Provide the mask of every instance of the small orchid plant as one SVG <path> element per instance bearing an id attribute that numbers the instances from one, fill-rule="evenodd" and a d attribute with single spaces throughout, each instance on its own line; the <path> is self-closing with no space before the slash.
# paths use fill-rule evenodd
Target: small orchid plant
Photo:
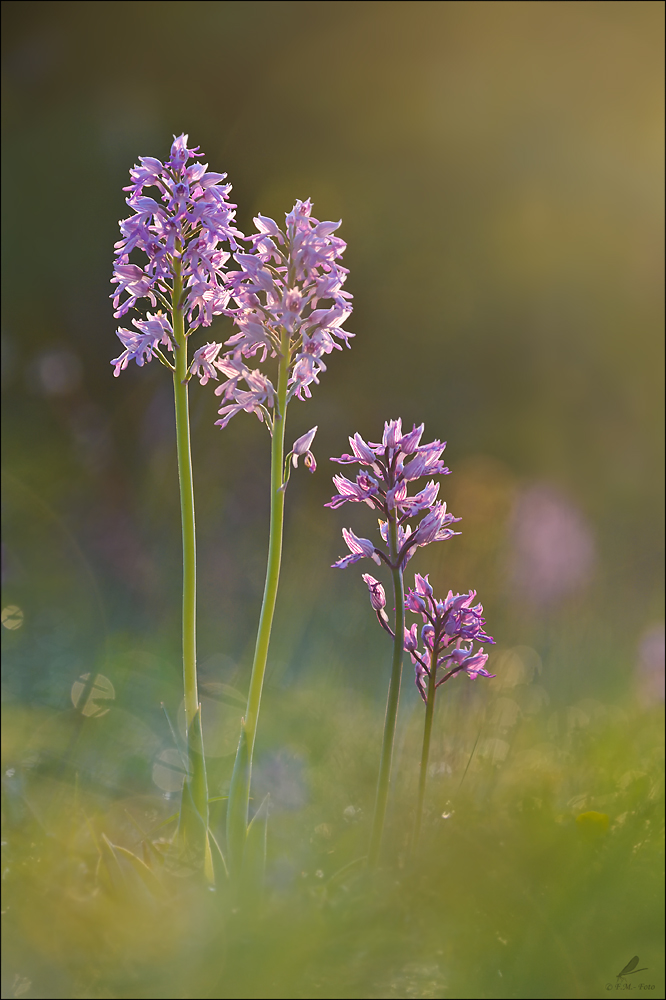
<path id="1" fill-rule="evenodd" d="M 403 577 L 406 564 L 418 547 L 449 539 L 456 534 L 450 526 L 460 520 L 447 512 L 446 503 L 438 500 L 439 484 L 432 479 L 415 496 L 408 495 L 408 484 L 425 476 L 449 474 L 441 458 L 446 445 L 438 440 L 421 446 L 424 424 L 403 435 L 401 419 L 386 422 L 381 443 L 366 443 L 358 433 L 349 438 L 352 452 L 331 461 L 361 465 L 366 471 L 361 471 L 354 482 L 341 475 L 332 477 L 338 492 L 326 506 L 336 508 L 347 502 L 363 502 L 380 512 L 379 531 L 383 546 L 357 535 L 350 529 L 341 530 L 350 553 L 336 561 L 333 568 L 346 568 L 363 558 L 372 558 L 378 565 L 385 564 L 391 572 L 395 603 L 394 628 L 389 624 L 384 586 L 370 574 L 363 574 L 379 624 L 392 636 L 394 646 L 377 791 L 368 859 L 372 868 L 378 863 L 386 813 L 404 653 L 408 650 L 415 665 L 417 687 L 426 704 L 426 714 L 414 845 L 418 840 L 423 806 L 436 687 L 464 669 L 470 677 L 491 676 L 483 669 L 488 656 L 460 643 L 477 639 L 493 643 L 493 639 L 482 631 L 481 605 L 470 607 L 476 592 L 454 597 L 451 592 L 444 602 L 434 600 L 428 578 L 416 575 L 415 587 L 405 598 Z M 417 627 L 405 628 L 405 610 L 421 613 L 424 621 L 421 637 L 424 649 L 419 653 Z M 455 641 L 456 648 L 447 653 L 448 646 Z M 437 669 L 446 671 L 438 680 Z M 415 527 L 409 522 L 421 517 Z"/>
<path id="2" fill-rule="evenodd" d="M 347 502 L 362 502 L 384 515 L 379 521 L 380 545 L 357 535 L 350 529 L 342 529 L 349 553 L 334 564 L 334 568 L 346 568 L 365 557 L 373 559 L 378 565 L 385 564 L 391 572 L 395 600 L 394 651 L 386 713 L 377 792 L 369 852 L 369 865 L 374 868 L 379 858 L 387 804 L 402 673 L 404 624 L 405 620 L 404 568 L 416 549 L 432 542 L 448 540 L 455 534 L 450 525 L 460 520 L 447 512 L 446 503 L 438 500 L 439 484 L 431 479 L 415 496 L 408 495 L 408 484 L 426 476 L 443 475 L 450 473 L 440 458 L 447 444 L 437 440 L 425 445 L 420 445 L 424 424 L 403 435 L 402 423 L 399 419 L 386 422 L 381 443 L 366 443 L 358 433 L 349 438 L 352 453 L 331 460 L 344 464 L 360 464 L 363 469 L 353 482 L 343 476 L 332 477 L 338 492 L 326 506 L 334 509 Z M 369 575 L 366 580 L 370 589 L 371 599 L 381 624 L 386 625 L 383 607 L 385 600 L 383 588 Z M 410 522 L 419 517 L 414 528 Z"/>

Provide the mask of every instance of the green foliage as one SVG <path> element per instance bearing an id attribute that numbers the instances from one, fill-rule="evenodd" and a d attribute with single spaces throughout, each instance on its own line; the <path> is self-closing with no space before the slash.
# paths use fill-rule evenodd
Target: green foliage
<path id="1" fill-rule="evenodd" d="M 407 697 L 401 719 L 382 867 L 371 875 L 362 862 L 369 838 L 381 722 L 371 704 L 330 683 L 286 691 L 270 689 L 254 773 L 258 788 L 272 784 L 273 811 L 266 838 L 267 798 L 249 825 L 239 892 L 230 892 L 216 838 L 224 819 L 225 801 L 210 801 L 211 849 L 216 881 L 211 885 L 174 853 L 172 805 L 146 788 L 139 796 L 70 780 L 68 769 L 57 775 L 41 737 L 38 751 L 25 749 L 20 705 L 6 709 L 5 779 L 4 814 L 6 975 L 31 981 L 32 995 L 106 997 L 419 997 L 597 997 L 635 954 L 642 970 L 631 981 L 663 987 L 661 889 L 655 877 L 663 858 L 662 711 L 601 704 L 521 713 L 509 727 L 506 688 L 467 702 L 467 716 L 459 709 L 474 687 L 447 694 L 436 717 L 425 815 L 418 857 L 407 854 L 416 797 L 423 706 Z M 535 684 L 511 689 L 516 702 L 528 708 Z M 231 757 L 213 779 L 222 788 L 231 779 Z"/>

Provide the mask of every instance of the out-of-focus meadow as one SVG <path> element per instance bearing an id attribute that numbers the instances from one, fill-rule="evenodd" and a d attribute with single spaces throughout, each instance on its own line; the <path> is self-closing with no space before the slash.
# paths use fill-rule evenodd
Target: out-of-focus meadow
<path id="1" fill-rule="evenodd" d="M 597 997 L 628 984 L 664 996 L 661 891 L 664 646 L 662 566 L 662 4 L 653 2 L 56 2 L 3 3 L 4 216 L 3 277 L 3 870 L 6 997 Z M 259 730 L 253 796 L 272 795 L 265 899 L 250 912 L 160 862 L 181 788 L 177 751 L 161 706 L 180 725 L 180 534 L 171 384 L 157 363 L 113 377 L 109 360 L 119 352 L 109 295 L 112 256 L 129 170 L 140 155 L 167 156 L 172 135 L 184 132 L 204 151 L 211 170 L 228 170 L 243 232 L 258 211 L 281 220 L 297 198 L 312 197 L 317 219 L 341 219 L 353 306 L 353 350 L 332 356 L 311 401 L 290 407 L 289 441 L 318 423 L 316 475 L 294 474 L 289 484 L 283 573 Z M 328 567 L 345 550 L 340 527 L 370 534 L 374 515 L 362 505 L 329 511 L 331 456 L 345 451 L 349 433 L 377 440 L 384 420 L 398 416 L 449 442 L 443 496 L 461 521 L 462 536 L 420 551 L 408 568 L 429 574 L 437 592 L 477 589 L 496 643 L 489 664 L 496 681 L 458 679 L 442 690 L 436 718 L 423 836 L 418 858 L 408 856 L 424 712 L 406 662 L 388 827 L 380 878 L 341 869 L 367 851 L 391 652 L 370 608 L 358 566 L 340 573 Z M 199 558 L 199 659 L 213 821 L 220 829 L 247 685 L 266 559 L 269 438 L 254 416 L 240 414 L 223 433 L 214 427 L 217 401 L 211 385 L 191 389 Z M 218 320 L 199 342 L 231 335 L 230 321 Z M 648 971 L 615 980 L 633 954 Z M 141 871 L 119 847 L 146 859 Z"/>

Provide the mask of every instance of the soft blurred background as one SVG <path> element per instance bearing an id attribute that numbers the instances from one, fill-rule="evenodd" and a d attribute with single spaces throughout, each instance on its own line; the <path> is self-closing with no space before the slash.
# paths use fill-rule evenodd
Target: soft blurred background
<path id="1" fill-rule="evenodd" d="M 274 796 L 273 892 L 322 879 L 362 850 L 372 800 L 390 654 L 355 566 L 342 574 L 328 567 L 343 552 L 342 525 L 368 536 L 375 526 L 368 508 L 322 509 L 331 494 L 329 455 L 340 455 L 354 431 L 377 441 L 384 420 L 398 416 L 449 442 L 443 495 L 461 521 L 461 537 L 420 552 L 409 567 L 429 574 L 438 591 L 477 589 L 497 644 L 491 662 L 498 681 L 443 690 L 433 768 L 430 843 L 440 863 L 453 793 L 467 788 L 467 817 L 448 847 L 477 857 L 440 873 L 446 906 L 432 921 L 467 927 L 464 971 L 437 945 L 416 959 L 411 934 L 428 904 L 407 894 L 401 923 L 350 958 L 359 925 L 344 922 L 327 968 L 356 969 L 336 985 L 309 971 L 299 987 L 287 972 L 249 985 L 238 972 L 230 996 L 598 996 L 635 952 L 653 972 L 660 963 L 652 854 L 639 871 L 621 867 L 653 841 L 659 767 L 658 726 L 664 694 L 662 390 L 663 4 L 656 2 L 113 2 L 3 2 L 3 607 L 6 818 L 20 841 L 5 870 L 17 872 L 15 914 L 5 996 L 137 996 L 137 981 L 96 979 L 81 955 L 67 965 L 84 918 L 61 921 L 66 945 L 36 919 L 50 891 L 59 915 L 64 884 L 95 854 L 85 824 L 132 848 L 118 815 L 166 816 L 180 787 L 162 701 L 178 726 L 180 541 L 171 386 L 163 367 L 132 367 L 114 380 L 109 362 L 119 351 L 108 293 L 117 221 L 127 214 L 122 188 L 139 154 L 166 158 L 172 135 L 187 132 L 214 171 L 228 171 L 244 232 L 258 211 L 281 220 L 297 198 L 312 197 L 317 218 L 341 220 L 353 307 L 353 349 L 334 356 L 311 401 L 290 407 L 290 440 L 318 423 L 316 476 L 292 475 L 288 495 L 284 565 L 258 747 L 257 790 Z M 266 565 L 269 436 L 256 419 L 241 413 L 223 433 L 214 427 L 216 400 L 211 385 L 191 390 L 199 547 L 199 655 L 214 794 L 225 794 L 249 668 Z M 422 712 L 406 667 L 396 764 L 395 851 L 404 850 Z M 571 863 L 577 894 L 544 904 L 538 879 Z M 24 850 L 54 836 L 61 845 L 38 879 Z M 529 894 L 522 948 L 505 957 L 518 919 L 509 891 Z M 576 858 L 553 836 L 581 818 Z M 85 793 L 89 818 L 64 834 L 63 810 L 74 816 Z M 225 339 L 231 326 L 220 319 L 204 339 Z M 146 996 L 181 996 L 147 979 Z M 498 861 L 497 841 L 513 853 Z"/>

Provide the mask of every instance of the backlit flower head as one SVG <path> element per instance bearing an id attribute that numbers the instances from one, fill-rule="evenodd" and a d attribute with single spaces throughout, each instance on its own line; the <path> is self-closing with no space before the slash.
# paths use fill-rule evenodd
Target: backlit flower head
<path id="1" fill-rule="evenodd" d="M 442 675 L 436 682 L 438 686 L 463 671 L 472 679 L 479 676 L 494 677 L 484 668 L 488 658 L 482 647 L 475 652 L 473 648 L 473 642 L 494 643 L 494 639 L 485 631 L 482 604 L 471 604 L 476 596 L 476 591 L 455 595 L 450 591 L 444 600 L 436 599 L 427 576 L 416 575 L 414 588 L 409 590 L 405 598 L 405 610 L 420 614 L 424 623 L 420 632 L 420 641 L 423 648 L 419 650 L 416 624 L 405 630 L 404 649 L 409 653 L 415 668 L 415 681 L 423 700 L 427 700 L 428 680 L 433 669 Z M 463 647 L 463 642 L 471 644 Z"/>
<path id="2" fill-rule="evenodd" d="M 237 330 L 227 342 L 227 356 L 235 365 L 242 359 L 256 358 L 255 365 L 280 355 L 286 332 L 288 344 L 288 400 L 295 396 L 301 399 L 311 396 L 310 387 L 326 369 L 323 357 L 347 344 L 353 335 L 342 328 L 351 313 L 351 294 L 342 289 L 348 273 L 338 262 L 347 244 L 333 234 L 341 223 L 316 221 L 311 215 L 311 202 L 297 202 L 286 218 L 284 231 L 272 219 L 259 215 L 254 219 L 257 232 L 248 238 L 252 245 L 251 252 L 237 252 L 233 257 L 241 268 L 228 274 L 228 286 L 232 301 L 226 313 L 233 318 Z M 222 398 L 219 426 L 224 427 L 237 412 L 252 409 L 262 420 L 266 414 L 264 398 L 258 393 L 255 407 L 248 407 L 247 393 L 256 392 L 245 375 L 230 376 L 222 365 L 218 367 L 229 378 L 215 390 Z"/>
<path id="3" fill-rule="evenodd" d="M 173 308 L 174 282 L 182 283 L 182 294 L 176 306 L 186 317 L 188 335 L 200 325 L 207 326 L 227 308 L 230 293 L 225 282 L 225 270 L 230 254 L 223 246 L 235 250 L 242 235 L 234 224 L 236 206 L 229 202 L 230 185 L 225 182 L 226 174 L 209 172 L 206 164 L 196 162 L 203 154 L 188 146 L 188 137 L 184 134 L 174 139 L 168 160 L 164 163 L 152 157 L 142 157 L 130 172 L 127 203 L 132 211 L 130 217 L 120 222 L 121 240 L 115 245 L 116 259 L 112 281 L 117 287 L 113 294 L 114 316 L 120 318 L 146 298 L 153 310 L 159 305 L 169 313 Z M 144 341 L 137 346 L 135 333 L 122 329 L 117 332 L 126 351 L 113 362 L 116 376 L 132 358 L 141 364 L 155 356 L 162 358 L 158 348 L 164 341 L 155 327 L 153 341 L 147 326 L 141 332 Z M 218 374 L 212 365 L 213 345 L 206 345 L 207 355 L 198 357 L 196 372 L 204 382 Z"/>
<path id="4" fill-rule="evenodd" d="M 348 502 L 363 502 L 384 516 L 379 522 L 380 535 L 389 553 L 378 547 L 369 552 L 356 546 L 349 555 L 340 559 L 333 565 L 337 568 L 345 568 L 368 554 L 376 561 L 382 560 L 390 566 L 404 566 L 417 548 L 435 541 L 446 540 L 454 535 L 451 525 L 460 520 L 447 512 L 446 503 L 438 500 L 439 485 L 431 479 L 419 493 L 409 496 L 408 484 L 423 476 L 443 475 L 450 473 L 441 458 L 447 443 L 437 440 L 425 445 L 420 444 L 424 428 L 423 424 L 403 435 L 401 419 L 386 422 L 381 443 L 366 443 L 358 433 L 349 438 L 352 453 L 331 460 L 343 464 L 356 464 L 362 467 L 354 482 L 341 474 L 332 477 L 337 493 L 326 506 L 334 509 Z M 397 552 L 390 553 L 389 523 L 395 524 Z M 425 514 L 414 527 L 407 521 Z M 342 531 L 347 542 L 349 537 Z"/>

